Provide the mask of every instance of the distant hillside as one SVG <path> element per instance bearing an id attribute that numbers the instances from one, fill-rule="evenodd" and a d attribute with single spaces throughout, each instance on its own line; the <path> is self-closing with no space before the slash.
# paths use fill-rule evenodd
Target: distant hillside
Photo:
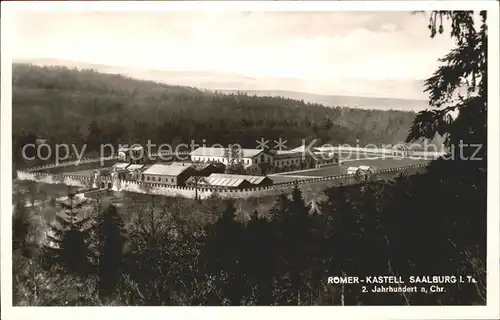
<path id="1" fill-rule="evenodd" d="M 278 95 L 314 103 L 320 103 L 330 106 L 347 105 L 345 106 L 379 109 L 419 110 L 426 107 L 427 95 L 423 91 L 424 80 L 401 80 L 335 79 L 314 81 L 288 77 L 261 77 L 257 78 L 235 73 L 198 70 L 151 70 L 129 67 L 104 65 L 52 59 L 33 59 L 19 62 L 42 66 L 57 65 L 81 69 L 93 69 L 101 73 L 114 74 L 119 74 L 137 79 L 154 81 L 167 84 L 195 87 L 202 89 L 219 90 L 230 92 L 250 92 L 260 95 Z"/>
<path id="2" fill-rule="evenodd" d="M 217 90 L 226 93 L 235 93 L 239 92 L 246 93 L 250 95 L 265 96 L 275 96 L 306 101 L 304 102 L 316 103 L 328 106 L 345 106 L 357 108 L 387 110 L 398 110 L 419 111 L 428 108 L 428 104 L 426 100 L 415 100 L 407 99 L 387 98 L 365 97 L 334 95 L 322 95 L 298 92 L 286 91 L 237 90 Z"/>
<path id="3" fill-rule="evenodd" d="M 256 140 L 264 139 L 271 141 L 281 138 L 287 140 L 287 146 L 292 147 L 317 139 L 319 143 L 340 144 L 395 143 L 403 141 L 415 116 L 414 112 L 367 110 L 352 108 L 330 107 L 279 97 L 259 97 L 242 94 L 226 94 L 203 91 L 194 88 L 167 85 L 153 82 L 136 80 L 119 75 L 99 73 L 93 70 L 80 70 L 61 67 L 42 67 L 16 63 L 13 67 L 13 128 L 14 150 L 18 155 L 21 146 L 38 138 L 48 139 L 50 143 L 73 143 L 78 145 L 87 144 L 87 151 L 98 150 L 103 143 L 145 143 L 149 140 L 156 144 L 201 143 L 226 145 L 232 143 L 238 143 L 245 147 L 256 147 Z"/>

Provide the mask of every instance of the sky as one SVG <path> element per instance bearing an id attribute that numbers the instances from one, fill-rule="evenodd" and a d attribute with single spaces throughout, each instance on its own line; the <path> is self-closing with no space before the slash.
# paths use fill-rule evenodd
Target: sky
<path id="1" fill-rule="evenodd" d="M 359 79 L 369 81 L 382 81 L 407 83 L 428 78 L 438 66 L 438 59 L 447 53 L 454 45 L 448 35 L 430 39 L 427 15 L 404 12 L 246 12 L 231 11 L 204 12 L 193 12 L 131 13 L 125 12 L 117 13 L 107 12 L 23 13 L 15 18 L 12 52 L 14 59 L 57 59 L 107 65 L 159 70 L 200 70 L 242 75 L 255 78 L 280 77 L 299 79 L 313 92 L 328 93 L 332 84 Z"/>

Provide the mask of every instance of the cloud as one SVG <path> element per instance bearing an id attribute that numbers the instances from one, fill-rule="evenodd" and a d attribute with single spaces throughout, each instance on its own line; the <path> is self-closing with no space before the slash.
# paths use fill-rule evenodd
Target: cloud
<path id="1" fill-rule="evenodd" d="M 409 12 L 254 12 L 188 12 L 136 13 L 25 13 L 16 18 L 13 51 L 15 58 L 53 58 L 99 64 L 117 65 L 141 68 L 171 70 L 209 70 L 242 74 L 254 77 L 297 77 L 311 86 L 326 87 L 333 81 L 350 78 L 390 80 L 423 79 L 431 75 L 437 66 L 437 59 L 450 50 L 452 44 L 448 37 L 429 38 L 426 15 L 413 15 Z"/>
<path id="2" fill-rule="evenodd" d="M 384 23 L 381 27 L 381 29 L 389 32 L 393 32 L 397 30 L 397 25 L 393 23 Z"/>

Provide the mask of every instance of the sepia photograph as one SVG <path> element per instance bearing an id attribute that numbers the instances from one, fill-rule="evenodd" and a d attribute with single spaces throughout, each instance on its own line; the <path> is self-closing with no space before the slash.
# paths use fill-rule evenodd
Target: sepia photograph
<path id="1" fill-rule="evenodd" d="M 302 1 L 236 2 L 231 1 L 167 2 L 12 2 L 2 5 L 2 70 L 1 146 L 2 262 L 2 318 L 13 320 L 21 309 L 35 317 L 38 309 L 18 307 L 279 306 L 359 306 L 370 316 L 369 307 L 444 307 L 442 315 L 485 318 L 499 317 L 498 180 L 498 2 L 444 1 L 447 5 L 418 1 L 366 1 L 327 1 L 323 3 Z M 288 312 L 312 316 L 314 309 L 295 308 Z M 397 315 L 409 318 L 412 308 Z M 457 306 L 477 308 L 462 312 Z M 424 317 L 441 317 L 434 311 Z M 128 309 L 117 309 L 126 317 Z"/>

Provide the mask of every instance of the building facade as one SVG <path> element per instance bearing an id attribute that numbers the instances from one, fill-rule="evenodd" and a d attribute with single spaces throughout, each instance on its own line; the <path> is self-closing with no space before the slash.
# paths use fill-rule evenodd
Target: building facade
<path id="1" fill-rule="evenodd" d="M 273 164 L 274 172 L 278 172 L 296 170 L 300 170 L 305 169 L 310 167 L 312 162 L 312 157 L 303 154 L 303 153 L 295 151 L 277 151 L 273 158 Z"/>
<path id="2" fill-rule="evenodd" d="M 367 181 L 373 178 L 373 177 L 375 173 L 375 169 L 370 166 L 362 165 L 358 167 L 351 167 L 347 168 L 347 174 L 354 174 L 356 175 L 356 179 L 360 181 Z"/>
<path id="3" fill-rule="evenodd" d="M 402 157 L 406 157 L 410 156 L 410 152 L 409 148 L 406 145 L 400 144 L 393 146 L 392 151 L 393 156 Z"/>
<path id="4" fill-rule="evenodd" d="M 145 182 L 158 183 L 162 184 L 180 186 L 184 186 L 187 179 L 194 174 L 194 169 L 189 166 L 174 165 L 160 164 L 154 164 L 142 172 L 141 176 L 141 180 Z"/>
<path id="5" fill-rule="evenodd" d="M 236 149 L 233 151 L 228 148 L 201 147 L 191 152 L 191 159 L 193 162 L 212 163 L 221 163 L 227 165 L 234 163 L 240 163 L 245 167 L 249 167 L 261 163 L 272 163 L 273 159 L 273 154 L 262 149 Z"/>
<path id="6" fill-rule="evenodd" d="M 273 165 L 273 153 L 262 149 L 243 149 L 215 148 L 201 147 L 191 152 L 191 160 L 196 163 L 219 163 L 227 166 L 225 167 L 239 165 L 247 172 L 255 174 L 265 174 L 270 171 Z"/>
<path id="7" fill-rule="evenodd" d="M 228 149 L 222 148 L 207 148 L 203 147 L 195 150 L 191 153 L 191 160 L 196 163 L 221 163 L 227 166 L 234 164 L 241 164 L 247 173 L 256 174 L 264 174 L 272 172 L 280 172 L 305 169 L 324 165 L 335 164 L 339 164 L 339 158 L 331 152 L 321 151 L 314 149 L 310 152 L 306 152 L 299 147 L 289 151 L 277 151 L 273 150 L 269 151 L 261 149 L 240 149 L 235 157 Z"/>
<path id="8" fill-rule="evenodd" d="M 118 159 L 123 162 L 126 162 L 130 164 L 145 164 L 147 156 L 143 147 L 139 146 L 130 147 L 124 146 L 123 146 L 119 148 L 118 153 Z"/>

